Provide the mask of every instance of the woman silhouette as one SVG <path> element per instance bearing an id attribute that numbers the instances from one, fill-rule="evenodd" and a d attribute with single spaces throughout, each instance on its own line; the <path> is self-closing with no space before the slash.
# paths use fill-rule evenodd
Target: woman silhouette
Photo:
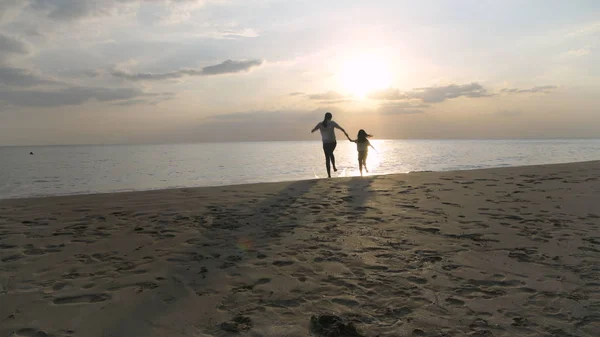
<path id="1" fill-rule="evenodd" d="M 325 156 L 326 162 L 326 166 L 328 177 L 331 178 L 330 169 L 330 165 L 333 166 L 334 171 L 337 171 L 335 164 L 334 150 L 335 150 L 337 144 L 334 130 L 335 128 L 339 129 L 349 138 L 347 132 L 340 126 L 336 122 L 332 121 L 332 114 L 329 112 L 327 112 L 324 117 L 323 121 L 318 123 L 312 130 L 311 133 L 313 133 L 317 130 L 320 130 L 321 135 L 323 144 L 323 149 Z"/>

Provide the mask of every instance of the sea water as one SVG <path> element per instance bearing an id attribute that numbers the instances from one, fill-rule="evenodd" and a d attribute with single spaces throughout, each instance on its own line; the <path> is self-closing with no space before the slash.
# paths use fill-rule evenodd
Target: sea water
<path id="1" fill-rule="evenodd" d="M 212 143 L 149 145 L 46 146 L 28 147 L 0 147 L 0 198 L 143 190 L 184 187 L 212 186 L 322 178 L 327 177 L 321 143 L 312 141 L 298 142 L 282 142 Z M 442 171 L 583 161 L 600 159 L 600 139 L 586 140 L 371 140 L 377 151 L 370 151 L 367 163 L 370 174 L 387 174 L 417 171 Z M 335 154 L 338 172 L 332 173 L 333 177 L 359 175 L 357 159 L 356 145 L 347 141 L 339 141 Z"/>

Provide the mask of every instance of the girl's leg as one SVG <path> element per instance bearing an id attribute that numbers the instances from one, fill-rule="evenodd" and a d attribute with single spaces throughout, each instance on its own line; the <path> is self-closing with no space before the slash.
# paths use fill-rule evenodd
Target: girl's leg
<path id="1" fill-rule="evenodd" d="M 360 153 L 358 157 L 359 168 L 361 176 L 363 175 L 363 171 L 362 160 Z"/>
<path id="2" fill-rule="evenodd" d="M 363 165 L 365 169 L 365 170 L 368 174 L 367 164 L 366 166 L 367 155 L 365 153 L 365 156 L 363 158 Z"/>

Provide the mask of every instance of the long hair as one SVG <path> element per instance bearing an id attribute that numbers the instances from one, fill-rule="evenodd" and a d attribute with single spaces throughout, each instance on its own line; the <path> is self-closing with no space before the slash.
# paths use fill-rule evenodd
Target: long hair
<path id="1" fill-rule="evenodd" d="M 332 118 L 332 114 L 330 112 L 326 112 L 328 113 L 325 113 L 324 119 L 322 123 L 324 127 L 327 127 L 328 121 L 330 121 Z"/>
<path id="2" fill-rule="evenodd" d="M 368 137 L 372 137 L 372 135 L 365 133 L 367 132 L 363 129 L 360 129 L 357 135 L 357 142 L 366 142 Z"/>

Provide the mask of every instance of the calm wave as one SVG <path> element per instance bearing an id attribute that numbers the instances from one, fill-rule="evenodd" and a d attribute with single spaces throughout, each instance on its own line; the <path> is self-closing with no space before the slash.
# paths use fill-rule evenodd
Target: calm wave
<path id="1" fill-rule="evenodd" d="M 182 187 L 211 186 L 321 178 L 326 176 L 323 153 L 319 142 L 254 142 L 250 143 L 215 143 L 158 145 L 78 146 L 14 147 L 0 147 L 0 198 L 142 190 Z M 371 174 L 405 173 L 412 171 L 440 171 L 583 161 L 600 159 L 600 140 L 372 140 L 378 152 L 370 151 L 368 164 Z M 336 176 L 358 176 L 355 144 L 344 141 L 339 143 L 335 153 L 338 169 Z"/>

